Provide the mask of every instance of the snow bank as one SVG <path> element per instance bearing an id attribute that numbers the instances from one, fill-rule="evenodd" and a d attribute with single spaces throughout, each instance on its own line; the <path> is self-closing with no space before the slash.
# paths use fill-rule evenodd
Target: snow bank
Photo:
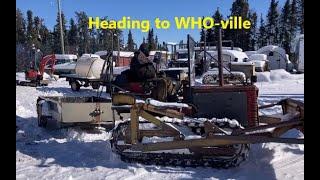
<path id="1" fill-rule="evenodd" d="M 294 79 L 294 77 L 288 72 L 283 69 L 278 69 L 276 70 L 272 70 L 270 73 L 270 79 L 273 81 L 280 81 L 286 79 Z"/>
<path id="2" fill-rule="evenodd" d="M 257 81 L 260 82 L 271 82 L 276 81 L 293 80 L 299 80 L 304 79 L 304 75 L 302 74 L 296 75 L 298 74 L 291 74 L 285 70 L 283 69 L 275 69 L 277 70 L 272 70 L 269 72 L 256 72 L 257 77 Z"/>
<path id="3" fill-rule="evenodd" d="M 271 82 L 270 76 L 270 72 L 266 71 L 267 72 L 256 72 L 257 80 L 257 82 Z"/>

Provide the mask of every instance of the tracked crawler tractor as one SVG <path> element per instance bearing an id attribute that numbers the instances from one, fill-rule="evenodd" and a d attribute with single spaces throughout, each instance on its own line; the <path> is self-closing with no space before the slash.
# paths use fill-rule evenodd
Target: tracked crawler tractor
<path id="1" fill-rule="evenodd" d="M 227 168 L 237 166 L 247 158 L 250 150 L 250 144 L 269 142 L 303 144 L 305 139 L 283 138 L 280 136 L 291 129 L 297 129 L 304 133 L 304 106 L 301 102 L 291 99 L 285 99 L 277 103 L 258 107 L 258 89 L 253 83 L 252 78 L 250 82 L 240 80 L 236 83 L 225 83 L 222 71 L 223 70 L 221 57 L 221 35 L 217 44 L 218 50 L 218 56 L 219 74 L 217 84 L 196 85 L 194 72 L 194 40 L 188 35 L 188 48 L 189 76 L 188 84 L 184 84 L 182 101 L 178 103 L 166 103 L 151 99 L 147 99 L 144 101 L 138 101 L 134 96 L 123 93 L 117 93 L 112 96 L 113 109 L 119 113 L 130 113 L 130 119 L 118 123 L 116 127 L 113 129 L 111 143 L 113 150 L 118 153 L 123 161 L 130 162 L 137 162 L 145 164 L 151 164 L 189 167 L 204 166 L 219 168 Z M 259 109 L 272 107 L 277 105 L 282 107 L 282 114 L 266 116 L 259 116 Z"/>

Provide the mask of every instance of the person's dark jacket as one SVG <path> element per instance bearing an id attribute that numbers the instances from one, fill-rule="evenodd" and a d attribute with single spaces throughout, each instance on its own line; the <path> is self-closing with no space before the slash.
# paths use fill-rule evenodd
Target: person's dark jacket
<path id="1" fill-rule="evenodd" d="M 156 71 L 154 67 L 152 62 L 145 56 L 143 52 L 139 51 L 138 51 L 134 53 L 134 57 L 131 59 L 130 68 L 131 73 L 132 77 L 131 76 L 130 79 L 132 78 L 133 81 L 137 81 L 138 82 L 144 81 L 148 79 L 151 79 L 156 77 Z"/>

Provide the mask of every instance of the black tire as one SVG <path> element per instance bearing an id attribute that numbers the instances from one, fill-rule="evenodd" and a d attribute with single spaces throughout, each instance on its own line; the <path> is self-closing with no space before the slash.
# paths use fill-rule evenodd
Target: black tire
<path id="1" fill-rule="evenodd" d="M 79 82 L 75 81 L 72 81 L 70 84 L 72 91 L 79 91 L 81 86 Z"/>
<path id="2" fill-rule="evenodd" d="M 100 83 L 98 82 L 92 82 L 91 85 L 93 89 L 99 89 L 100 87 Z"/>

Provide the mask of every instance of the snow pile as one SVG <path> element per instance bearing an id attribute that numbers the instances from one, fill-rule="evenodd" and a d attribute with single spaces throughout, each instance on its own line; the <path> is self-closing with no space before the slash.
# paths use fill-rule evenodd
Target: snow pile
<path id="1" fill-rule="evenodd" d="M 257 77 L 257 81 L 260 82 L 266 82 L 279 81 L 277 82 L 288 80 L 299 80 L 304 79 L 304 75 L 302 74 L 297 75 L 295 74 L 291 74 L 283 69 L 275 69 L 277 70 L 272 70 L 269 72 L 256 72 Z"/>
<path id="2" fill-rule="evenodd" d="M 273 81 L 280 81 L 286 79 L 294 79 L 294 77 L 288 72 L 283 69 L 278 69 L 276 70 L 271 70 L 270 75 L 270 79 Z"/>
<path id="3" fill-rule="evenodd" d="M 271 82 L 270 76 L 270 72 L 266 71 L 264 72 L 256 72 L 257 80 L 257 82 Z"/>

